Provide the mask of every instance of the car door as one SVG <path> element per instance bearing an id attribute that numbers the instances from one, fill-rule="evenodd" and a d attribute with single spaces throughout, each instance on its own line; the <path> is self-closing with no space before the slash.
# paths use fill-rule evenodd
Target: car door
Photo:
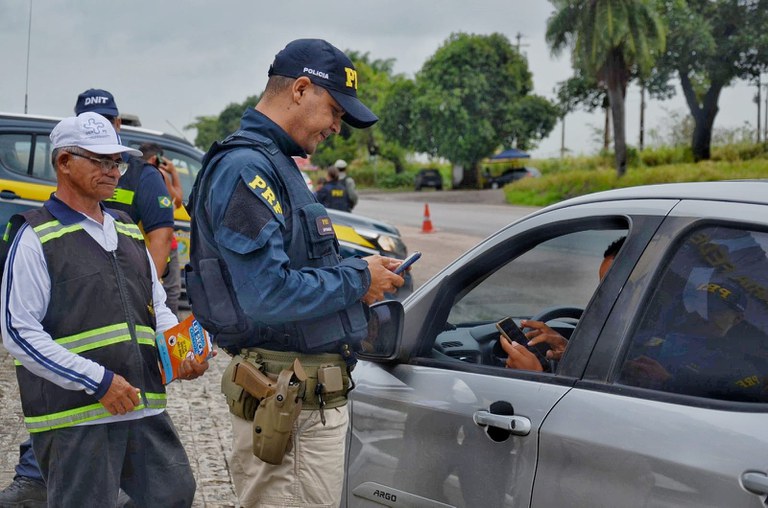
<path id="1" fill-rule="evenodd" d="M 768 241 L 767 206 L 720 202 L 684 201 L 672 211 L 635 267 L 599 337 L 584 376 L 551 411 L 541 427 L 539 457 L 531 505 L 535 506 L 765 507 L 768 490 Z"/>
<path id="2" fill-rule="evenodd" d="M 639 254 L 674 201 L 623 202 L 619 205 L 589 204 L 544 212 L 523 220 L 494 235 L 441 272 L 407 300 L 401 352 L 397 361 L 387 364 L 361 361 L 353 374 L 358 384 L 351 394 L 351 434 L 347 467 L 345 503 L 349 506 L 453 506 L 462 507 L 529 506 L 539 454 L 540 429 L 549 414 L 580 377 L 603 322 Z M 550 372 L 534 372 L 504 368 L 504 355 L 499 348 L 495 322 L 509 315 L 515 319 L 544 317 L 548 308 L 551 326 L 570 338 L 567 356 Z M 599 283 L 598 270 L 606 246 L 626 234 L 627 240 L 621 254 L 627 261 Z M 585 309 L 580 320 L 573 309 Z"/>

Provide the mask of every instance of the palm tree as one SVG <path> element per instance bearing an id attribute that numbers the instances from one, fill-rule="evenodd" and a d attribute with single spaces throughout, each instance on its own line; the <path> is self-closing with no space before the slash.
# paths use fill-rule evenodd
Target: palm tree
<path id="1" fill-rule="evenodd" d="M 634 70 L 644 76 L 652 66 L 655 56 L 665 48 L 665 32 L 651 0 L 550 0 L 556 10 L 548 19 L 546 39 L 554 55 L 558 55 L 566 46 L 572 49 L 572 64 L 585 75 L 594 77 L 606 89 L 609 98 L 614 129 L 614 143 L 617 172 L 620 177 L 626 172 L 627 156 L 624 101 L 627 85 Z"/>

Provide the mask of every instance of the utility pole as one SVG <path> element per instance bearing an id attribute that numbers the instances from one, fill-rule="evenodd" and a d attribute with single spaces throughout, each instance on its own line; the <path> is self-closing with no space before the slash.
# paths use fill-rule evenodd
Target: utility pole
<path id="1" fill-rule="evenodd" d="M 518 52 L 518 53 L 522 55 L 521 48 L 522 47 L 527 47 L 530 45 L 528 44 L 521 44 L 521 40 L 524 36 L 521 32 L 517 32 L 515 36 L 516 42 L 516 48 Z"/>
<path id="2" fill-rule="evenodd" d="M 29 9 L 28 39 L 27 53 L 26 70 L 25 96 L 24 103 L 24 113 L 27 114 L 28 112 L 28 94 L 29 72 L 30 52 L 31 38 L 32 16 L 32 0 L 30 0 Z"/>

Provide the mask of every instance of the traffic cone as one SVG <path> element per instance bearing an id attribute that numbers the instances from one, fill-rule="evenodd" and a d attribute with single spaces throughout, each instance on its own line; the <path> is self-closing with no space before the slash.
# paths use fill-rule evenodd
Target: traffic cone
<path id="1" fill-rule="evenodd" d="M 433 232 L 433 228 L 430 216 L 429 208 L 428 204 L 425 204 L 423 220 L 422 228 L 421 233 L 429 233 Z"/>

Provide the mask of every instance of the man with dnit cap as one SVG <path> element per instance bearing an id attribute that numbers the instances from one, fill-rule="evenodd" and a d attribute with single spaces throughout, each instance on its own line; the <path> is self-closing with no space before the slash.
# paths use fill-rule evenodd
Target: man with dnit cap
<path id="1" fill-rule="evenodd" d="M 257 105 L 244 113 L 239 131 L 209 149 L 192 192 L 191 264 L 187 269 L 187 286 L 193 311 L 221 348 L 234 357 L 221 383 L 232 415 L 233 435 L 231 470 L 240 506 L 339 506 L 342 490 L 348 417 L 346 405 L 355 352 L 367 334 L 366 307 L 403 284 L 403 278 L 391 272 L 401 261 L 379 256 L 340 260 L 337 240 L 327 212 L 307 187 L 291 156 L 307 157 L 330 135 L 339 133 L 342 120 L 355 128 L 370 128 L 378 119 L 357 97 L 358 75 L 349 57 L 326 41 L 315 39 L 294 40 L 277 54 L 269 70 L 269 80 Z M 263 399 L 258 409 L 233 379 L 244 371 L 243 361 L 270 377 L 292 372 L 290 388 L 299 388 L 298 397 Z M 282 428 L 268 423 L 270 404 L 294 403 L 299 398 L 301 410 Z M 263 435 L 277 436 L 285 437 L 278 452 Z M 299 360 L 306 376 L 299 374 L 295 360 Z"/>
<path id="2" fill-rule="evenodd" d="M 48 506 L 116 506 L 121 486 L 139 506 L 190 506 L 194 497 L 195 482 L 185 451 L 165 410 L 166 392 L 158 367 L 154 336 L 179 322 L 164 304 L 165 296 L 140 231 L 127 214 L 104 207 L 103 201 L 112 195 L 127 166 L 121 154 L 142 155 L 139 151 L 123 146 L 109 121 L 97 113 L 85 113 L 59 121 L 51 133 L 52 162 L 57 174 L 57 189 L 42 207 L 13 216 L 9 222 L 7 260 L 4 268 L 1 305 L 3 346 L 17 359 L 16 370 L 25 424 L 32 437 L 32 446 L 46 485 Z M 188 380 L 201 375 L 208 367 L 189 360 L 183 370 Z"/>

